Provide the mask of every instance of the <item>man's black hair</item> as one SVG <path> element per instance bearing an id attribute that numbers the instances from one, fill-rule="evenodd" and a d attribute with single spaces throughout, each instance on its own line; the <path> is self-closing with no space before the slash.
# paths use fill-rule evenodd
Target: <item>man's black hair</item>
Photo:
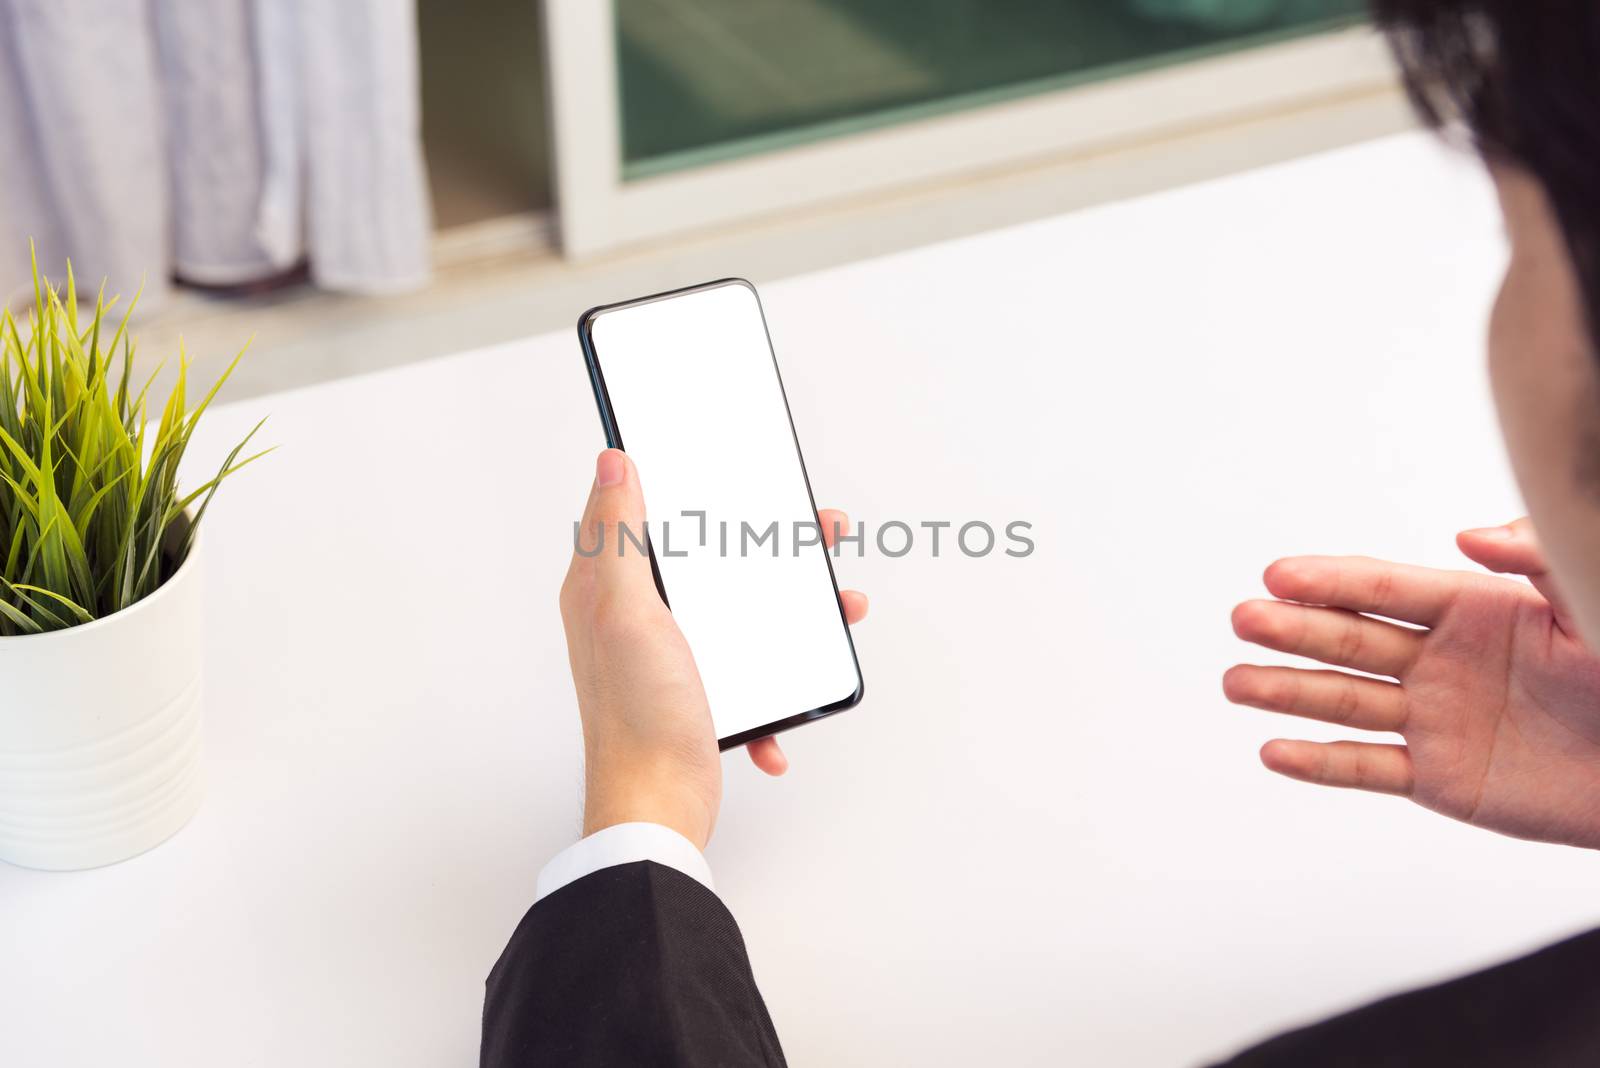
<path id="1" fill-rule="evenodd" d="M 1464 126 L 1485 158 L 1523 167 L 1542 183 L 1564 235 L 1583 290 L 1591 336 L 1600 350 L 1600 1 L 1586 0 L 1372 0 L 1375 19 L 1389 37 L 1411 99 L 1426 121 L 1435 127 Z"/>

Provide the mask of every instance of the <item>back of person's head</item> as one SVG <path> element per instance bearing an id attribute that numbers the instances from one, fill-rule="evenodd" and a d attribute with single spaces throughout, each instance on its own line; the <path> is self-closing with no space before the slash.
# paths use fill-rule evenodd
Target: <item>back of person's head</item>
<path id="1" fill-rule="evenodd" d="M 1600 3 L 1590 0 L 1372 0 L 1375 17 L 1389 37 L 1413 102 L 1427 121 L 1436 126 L 1463 125 L 1486 160 L 1526 169 L 1541 183 L 1565 237 L 1584 294 L 1591 337 L 1600 339 Z"/>

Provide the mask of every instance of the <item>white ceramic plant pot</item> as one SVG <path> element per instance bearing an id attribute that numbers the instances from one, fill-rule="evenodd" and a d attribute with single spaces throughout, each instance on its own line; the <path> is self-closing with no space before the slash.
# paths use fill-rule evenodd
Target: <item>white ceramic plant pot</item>
<path id="1" fill-rule="evenodd" d="M 123 860 L 150 849 L 178 831 L 196 811 L 203 794 L 200 749 L 203 604 L 201 542 L 197 539 L 185 561 L 165 584 L 128 608 L 88 624 L 37 635 L 0 637 L 0 859 L 30 868 L 65 870 L 92 868 Z"/>

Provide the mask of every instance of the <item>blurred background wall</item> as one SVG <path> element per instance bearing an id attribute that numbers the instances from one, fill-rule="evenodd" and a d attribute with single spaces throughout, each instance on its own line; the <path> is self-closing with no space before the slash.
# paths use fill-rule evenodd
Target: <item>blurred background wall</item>
<path id="1" fill-rule="evenodd" d="M 255 393 L 566 325 L 583 305 L 732 272 L 768 279 L 1186 182 L 1390 132 L 1409 122 L 1380 43 L 1363 22 L 1358 0 L 650 0 L 0 0 L 0 288 L 13 306 L 27 295 L 29 240 L 54 275 L 70 257 L 83 284 L 129 294 L 142 284 L 146 348 L 169 351 L 181 331 L 202 359 L 219 357 L 250 332 L 260 341 L 238 385 Z"/>
<path id="2" fill-rule="evenodd" d="M 0 7 L 0 136 L 7 149 L 0 184 L 0 292 L 13 302 L 31 291 L 27 241 L 36 242 L 42 267 L 59 277 L 70 258 L 85 279 L 128 294 L 143 286 L 147 308 L 163 305 L 170 283 L 248 289 L 305 270 L 323 288 L 360 293 L 412 289 L 427 283 L 431 225 L 417 133 L 416 23 L 409 0 L 342 0 L 336 5 L 292 0 L 7 0 Z"/>

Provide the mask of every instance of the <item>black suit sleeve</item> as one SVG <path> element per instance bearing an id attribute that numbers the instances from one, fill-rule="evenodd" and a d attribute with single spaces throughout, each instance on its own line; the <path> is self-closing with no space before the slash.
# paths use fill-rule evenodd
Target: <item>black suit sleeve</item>
<path id="1" fill-rule="evenodd" d="M 755 983 L 742 937 L 731 914 L 716 895 L 694 879 L 668 867 L 646 861 L 603 869 L 561 888 L 535 904 L 521 922 L 486 982 L 481 1068 L 522 1068 L 526 1066 L 781 1066 L 785 1063 L 775 1031 Z"/>
<path id="2" fill-rule="evenodd" d="M 1520 959 L 1439 985 L 1395 996 L 1338 1017 L 1273 1038 L 1228 1062 L 1228 1068 L 1499 1068 L 1558 1068 L 1600 1065 L 1600 930 L 1579 936 Z"/>

